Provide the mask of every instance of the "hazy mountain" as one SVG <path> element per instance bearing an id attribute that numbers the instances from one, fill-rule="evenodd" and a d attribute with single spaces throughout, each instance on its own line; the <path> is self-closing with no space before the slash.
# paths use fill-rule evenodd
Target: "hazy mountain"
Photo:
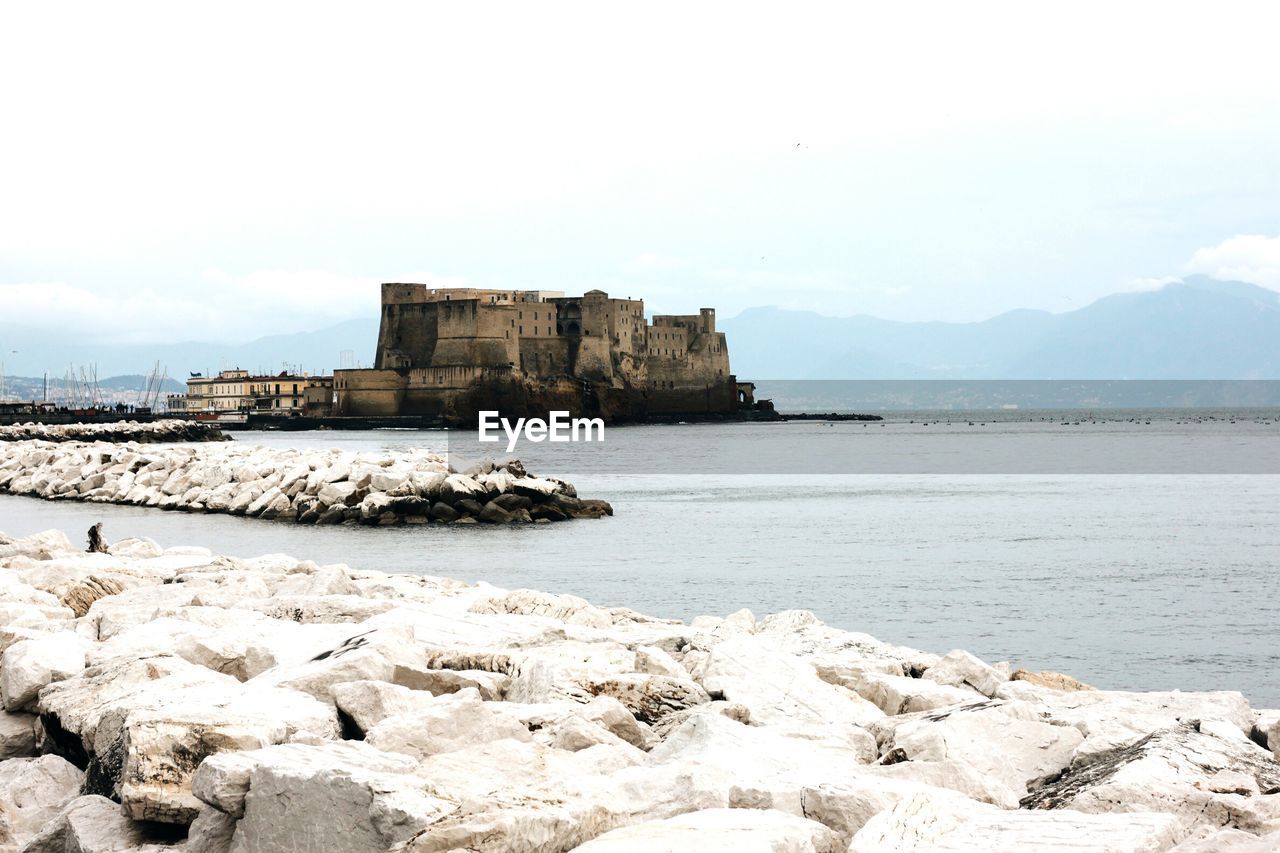
<path id="1" fill-rule="evenodd" d="M 734 370 L 739 377 L 829 379 L 1280 379 L 1280 293 L 1247 284 L 1192 277 L 1154 291 L 1111 295 L 1080 309 L 1060 314 L 1019 309 L 976 323 L 902 323 L 865 316 L 838 318 L 775 308 L 753 308 L 718 324 L 728 337 Z"/>
<path id="2" fill-rule="evenodd" d="M 907 323 L 862 316 L 840 318 L 768 307 L 750 308 L 734 318 L 720 318 L 720 328 L 727 333 L 734 370 L 740 377 L 767 379 L 1158 379 L 1162 378 L 1207 379 L 1280 378 L 1280 293 L 1247 284 L 1193 277 L 1155 291 L 1112 295 L 1065 314 L 1020 309 L 975 323 Z M 340 367 L 340 352 L 351 350 L 358 365 L 372 365 L 379 319 L 356 318 L 318 331 L 266 337 L 239 346 L 196 342 L 151 346 L 121 346 L 57 340 L 47 333 L 0 325 L 0 354 L 10 375 L 61 377 L 69 367 L 96 363 L 99 376 L 149 371 L 157 360 L 180 382 L 192 371 L 210 371 L 237 366 L 254 371 L 279 372 L 287 363 L 317 373 Z"/>
<path id="3" fill-rule="evenodd" d="M 184 383 L 190 372 L 216 372 L 220 369 L 238 367 L 262 373 L 278 373 L 288 365 L 316 373 L 328 373 L 340 366 L 340 354 L 345 350 L 353 351 L 355 362 L 364 366 L 372 365 L 380 320 L 373 317 L 354 319 L 316 331 L 265 337 L 239 345 L 197 342 L 157 345 L 114 345 L 89 343 L 78 340 L 60 340 L 46 332 L 29 330 L 16 326 L 0 325 L 0 356 L 9 375 L 41 375 L 47 370 L 51 378 L 60 377 L 70 368 L 96 364 L 98 376 L 149 372 L 157 361 L 168 370 L 170 376 Z"/>

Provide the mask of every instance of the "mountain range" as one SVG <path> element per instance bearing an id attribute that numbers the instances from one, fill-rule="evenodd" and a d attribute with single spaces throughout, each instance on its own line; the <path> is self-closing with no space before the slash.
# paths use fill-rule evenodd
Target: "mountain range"
<path id="1" fill-rule="evenodd" d="M 740 377 L 790 379 L 1280 379 L 1280 293 L 1246 283 L 1191 277 L 1150 291 L 1115 294 L 1068 313 L 1016 310 L 973 323 L 897 322 L 866 316 L 839 318 L 775 308 L 753 308 L 718 324 L 727 333 L 734 370 Z"/>
<path id="2" fill-rule="evenodd" d="M 727 333 L 734 372 L 740 377 L 758 379 L 1280 379 L 1280 293 L 1246 283 L 1191 277 L 1150 291 L 1115 294 L 1068 313 L 1017 309 L 977 323 L 897 322 L 868 316 L 834 317 L 773 307 L 751 308 L 732 318 L 720 318 L 719 328 Z M 271 336 L 240 345 L 193 342 L 147 346 L 112 345 L 52 340 L 48 333 L 0 323 L 0 345 L 8 374 L 61 376 L 71 365 L 97 364 L 98 376 L 148 371 L 157 360 L 179 381 L 189 374 L 239 366 L 257 372 L 278 372 L 288 366 L 325 374 L 340 365 L 341 352 L 351 350 L 356 366 L 372 365 L 379 319 L 367 316 L 310 332 Z"/>

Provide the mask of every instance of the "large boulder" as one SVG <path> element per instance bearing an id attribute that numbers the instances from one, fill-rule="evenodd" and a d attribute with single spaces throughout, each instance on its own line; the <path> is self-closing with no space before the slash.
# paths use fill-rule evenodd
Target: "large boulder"
<path id="1" fill-rule="evenodd" d="M 529 731 L 512 712 L 503 708 L 503 703 L 482 702 L 477 690 L 469 689 L 438 697 L 426 695 L 426 701 L 417 702 L 415 707 L 381 720 L 366 732 L 365 739 L 368 744 L 386 751 L 401 753 L 418 758 L 453 751 L 484 742 L 503 739 L 532 740 Z"/>
<path id="2" fill-rule="evenodd" d="M 802 727 L 830 725 L 854 726 L 867 724 L 883 717 L 883 711 L 851 690 L 823 681 L 811 665 L 790 655 L 780 653 L 769 644 L 749 635 L 730 636 L 713 647 L 700 673 L 702 683 L 711 695 L 746 706 L 755 724 Z"/>
<path id="3" fill-rule="evenodd" d="M 63 631 L 15 643 L 6 650 L 0 660 L 0 695 L 3 699 L 4 708 L 9 711 L 24 709 L 32 705 L 40 690 L 51 683 L 69 678 L 83 671 L 86 663 L 86 641 L 75 633 Z"/>
<path id="4" fill-rule="evenodd" d="M 1027 796 L 1022 802 L 1025 809 L 1070 809 L 1082 812 L 1164 812 L 1190 822 L 1257 832 L 1270 831 L 1280 824 L 1280 765 L 1267 751 L 1230 729 L 1219 729 L 1206 734 L 1206 724 L 1186 723 L 1156 732 L 1131 745 L 1116 750 L 1070 772 Z"/>
<path id="5" fill-rule="evenodd" d="M 612 830 L 576 848 L 583 853 L 650 853 L 654 851 L 697 851 L 732 853 L 758 851 L 762 853 L 836 853 L 845 849 L 835 833 L 815 821 L 773 810 L 739 809 L 706 809 L 658 821 L 650 821 Z"/>
<path id="6" fill-rule="evenodd" d="M 988 697 L 992 697 L 1001 684 L 1008 680 L 1007 676 L 964 650 L 953 650 L 924 672 L 923 678 L 945 685 L 970 688 Z"/>
<path id="7" fill-rule="evenodd" d="M 918 715 L 896 725 L 883 749 L 887 761 L 939 761 L 948 759 L 964 762 L 982 774 L 994 778 L 1018 792 L 1037 786 L 1055 777 L 1069 765 L 1076 749 L 1083 740 L 1083 735 L 1074 727 L 1044 722 L 1035 708 L 1027 703 L 982 701 Z"/>
<path id="8" fill-rule="evenodd" d="M 20 846 L 56 815 L 65 805 L 79 794 L 84 775 L 79 769 L 58 756 L 47 755 L 36 758 L 21 758 L 0 762 L 0 848 Z"/>
<path id="9" fill-rule="evenodd" d="M 1083 814 L 1070 811 L 1047 812 L 1002 810 L 986 804 L 929 794 L 917 794 L 898 803 L 895 807 L 871 818 L 850 842 L 849 853 L 913 853 L 920 850 L 943 851 L 988 851 L 992 853 L 1020 853 L 1026 851 L 1072 853 L 1083 850 L 1149 853 L 1166 850 L 1184 835 L 1179 821 L 1169 815 L 1139 812 L 1122 815 Z"/>
<path id="10" fill-rule="evenodd" d="M 13 758 L 28 757 L 36 754 L 36 738 L 35 725 L 37 718 L 31 714 L 19 712 L 12 713 L 0 711 L 0 762 Z"/>
<path id="11" fill-rule="evenodd" d="M 233 850 L 311 849 L 333 851 L 384 851 L 409 840 L 420 830 L 458 807 L 454 803 L 431 794 L 437 786 L 426 777 L 412 774 L 417 764 L 407 757 L 383 752 L 360 742 L 337 742 L 320 745 L 290 744 L 250 752 L 224 753 L 206 759 L 196 773 L 192 787 L 202 801 L 238 819 L 233 840 Z"/>

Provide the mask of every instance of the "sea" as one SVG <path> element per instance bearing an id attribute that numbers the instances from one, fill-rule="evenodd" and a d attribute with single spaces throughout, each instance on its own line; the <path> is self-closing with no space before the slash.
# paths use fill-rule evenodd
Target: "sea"
<path id="1" fill-rule="evenodd" d="M 749 609 L 758 616 L 793 608 L 812 610 L 827 624 L 938 653 L 957 648 L 1026 669 L 1062 671 L 1100 688 L 1127 690 L 1241 690 L 1256 707 L 1280 707 L 1280 409 L 1230 409 L 893 411 L 882 422 L 808 421 L 609 427 L 600 444 L 521 444 L 515 452 L 533 473 L 566 478 L 586 497 L 607 499 L 616 513 L 605 520 L 527 526 L 308 527 L 222 516 L 0 496 L 0 531 L 19 536 L 59 527 L 75 539 L 100 520 L 109 539 L 149 536 L 165 546 L 198 545 L 238 557 L 277 553 L 358 568 L 446 576 L 473 582 L 578 595 L 594 603 L 679 619 Z M 332 447 L 374 452 L 413 448 L 439 449 L 461 468 L 482 452 L 503 460 L 505 446 L 478 446 L 473 436 L 427 431 L 241 432 L 234 440 L 289 447 Z"/>

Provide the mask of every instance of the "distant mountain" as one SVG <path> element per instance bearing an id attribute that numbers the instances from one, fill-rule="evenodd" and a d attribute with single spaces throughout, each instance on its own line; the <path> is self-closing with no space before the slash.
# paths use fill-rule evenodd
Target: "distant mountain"
<path id="1" fill-rule="evenodd" d="M 88 343 L 80 340 L 61 340 L 44 332 L 0 324 L 0 359 L 10 375 L 41 375 L 47 370 L 51 378 L 60 377 L 70 368 L 96 364 L 98 376 L 150 371 L 158 360 L 178 382 L 184 382 L 190 372 L 216 372 L 221 369 L 237 367 L 276 374 L 288 365 L 316 373 L 329 373 L 339 366 L 342 351 L 352 350 L 356 364 L 372 365 L 379 324 L 378 317 L 354 319 L 315 331 L 264 337 L 244 344 L 225 344 L 197 342 L 157 345 L 121 345 Z"/>
<path id="2" fill-rule="evenodd" d="M 1117 294 L 1064 314 L 1019 309 L 976 323 L 904 323 L 863 316 L 840 318 L 774 308 L 753 308 L 718 324 L 727 333 L 734 372 L 741 377 L 773 379 L 1280 379 L 1280 294 L 1248 283 L 1219 281 L 1197 276 L 1148 292 Z"/>
<path id="3" fill-rule="evenodd" d="M 769 307 L 752 308 L 718 323 L 727 334 L 734 373 L 751 379 L 1280 379 L 1280 294 L 1251 284 L 1192 277 L 1154 291 L 1111 295 L 1077 310 L 1061 314 L 1019 309 L 977 323 L 897 322 L 868 316 L 836 317 Z M 61 377 L 70 366 L 96 364 L 99 376 L 148 372 L 157 360 L 181 383 L 192 373 L 239 367 L 255 371 L 278 372 L 287 364 L 320 374 L 340 366 L 340 353 L 351 350 L 358 365 L 372 365 L 380 320 L 368 316 L 314 331 L 266 337 L 240 345 L 195 342 L 150 346 L 119 346 L 60 340 L 46 333 L 0 323 L 0 357 L 9 375 Z"/>

